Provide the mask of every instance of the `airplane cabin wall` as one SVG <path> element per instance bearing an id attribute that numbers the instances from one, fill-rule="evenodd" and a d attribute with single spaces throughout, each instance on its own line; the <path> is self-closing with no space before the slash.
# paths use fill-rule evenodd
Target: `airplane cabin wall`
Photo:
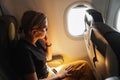
<path id="1" fill-rule="evenodd" d="M 83 59 L 88 59 L 87 51 L 85 45 L 83 37 L 80 38 L 82 39 L 72 39 L 66 35 L 65 24 L 65 11 L 68 7 L 70 5 L 78 1 L 80 2 L 80 1 L 84 2 L 84 1 L 88 3 L 103 14 L 104 17 L 106 17 L 106 12 L 108 4 L 107 4 L 109 0 L 1 0 L 1 4 L 5 13 L 8 14 L 14 15 L 18 20 L 20 24 L 20 21 L 21 17 L 24 11 L 29 10 L 34 10 L 44 12 L 48 19 L 48 33 L 50 40 L 52 44 L 52 49 L 54 54 L 63 54 L 70 55 L 72 57 Z"/>
<path id="2" fill-rule="evenodd" d="M 107 22 L 106 23 L 110 26 L 116 28 L 116 25 L 117 13 L 120 8 L 120 0 L 110 0 L 109 10 L 107 14 L 108 14 L 107 18 Z"/>

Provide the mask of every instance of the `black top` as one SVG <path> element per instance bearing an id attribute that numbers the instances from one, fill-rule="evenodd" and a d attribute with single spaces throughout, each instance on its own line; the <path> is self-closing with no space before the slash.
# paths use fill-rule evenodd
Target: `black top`
<path id="1" fill-rule="evenodd" d="M 26 73 L 27 74 L 31 73 L 36 72 L 37 74 L 38 79 L 42 78 L 46 78 L 48 74 L 47 68 L 46 65 L 46 50 L 43 46 L 42 48 L 42 43 L 40 48 L 40 46 L 38 47 L 36 47 L 33 45 L 24 40 L 20 40 L 17 45 L 15 49 L 16 49 L 14 54 L 13 56 L 14 62 L 14 66 L 15 70 L 20 78 L 23 79 L 23 77 Z"/>

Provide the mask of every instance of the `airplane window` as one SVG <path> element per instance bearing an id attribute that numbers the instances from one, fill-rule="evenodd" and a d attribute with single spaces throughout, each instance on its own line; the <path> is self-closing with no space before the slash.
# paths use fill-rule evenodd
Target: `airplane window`
<path id="1" fill-rule="evenodd" d="M 74 7 L 70 9 L 69 10 L 67 16 L 67 29 L 70 35 L 76 37 L 78 37 L 83 34 L 83 33 L 85 29 L 85 25 L 84 20 L 85 12 L 88 8 L 84 6 L 76 6 L 78 7 Z"/>
<path id="2" fill-rule="evenodd" d="M 120 31 L 120 9 L 119 9 L 117 17 L 117 20 L 116 25 L 118 30 Z"/>

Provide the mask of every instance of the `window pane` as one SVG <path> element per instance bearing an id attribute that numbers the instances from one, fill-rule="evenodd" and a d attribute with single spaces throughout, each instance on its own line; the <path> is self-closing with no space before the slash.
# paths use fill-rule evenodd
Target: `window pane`
<path id="1" fill-rule="evenodd" d="M 85 18 L 85 12 L 87 8 L 85 7 L 77 7 L 70 9 L 67 16 L 67 27 L 68 31 L 70 34 L 70 35 L 74 36 L 78 36 L 82 35 L 85 29 L 84 16 Z"/>
<path id="2" fill-rule="evenodd" d="M 119 9 L 117 17 L 117 24 L 116 25 L 118 30 L 120 31 L 120 9 Z"/>

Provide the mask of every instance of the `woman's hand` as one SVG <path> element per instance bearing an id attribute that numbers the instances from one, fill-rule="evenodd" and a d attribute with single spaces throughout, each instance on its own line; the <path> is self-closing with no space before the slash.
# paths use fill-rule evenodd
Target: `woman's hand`
<path id="1" fill-rule="evenodd" d="M 72 70 L 73 66 L 68 66 L 67 68 L 60 73 L 50 78 L 40 79 L 38 80 L 61 80 L 72 75 L 73 74 L 69 74 L 70 71 Z"/>
<path id="2" fill-rule="evenodd" d="M 51 44 L 48 38 L 48 37 L 47 33 L 43 39 L 44 43 L 45 41 L 46 47 L 47 45 L 51 45 Z"/>
<path id="3" fill-rule="evenodd" d="M 68 66 L 67 68 L 60 73 L 58 75 L 59 78 L 62 79 L 66 77 L 68 77 L 72 75 L 73 74 L 70 74 L 71 69 L 72 71 L 73 66 Z"/>

